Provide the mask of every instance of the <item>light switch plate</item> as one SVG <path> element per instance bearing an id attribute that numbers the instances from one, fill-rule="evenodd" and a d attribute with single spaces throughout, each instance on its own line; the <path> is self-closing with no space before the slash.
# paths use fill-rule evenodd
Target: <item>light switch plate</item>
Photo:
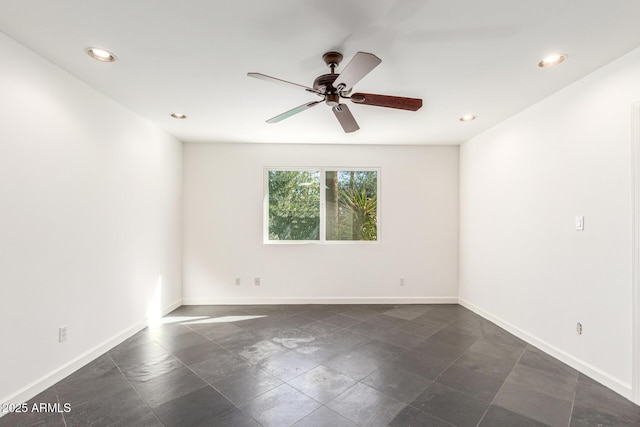
<path id="1" fill-rule="evenodd" d="M 584 230 L 584 216 L 576 216 L 575 219 L 575 230 L 582 231 Z"/>

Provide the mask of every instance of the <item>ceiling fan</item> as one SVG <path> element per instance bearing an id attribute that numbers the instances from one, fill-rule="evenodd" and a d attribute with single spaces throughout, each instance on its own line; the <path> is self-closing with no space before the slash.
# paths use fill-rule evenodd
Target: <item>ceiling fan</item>
<path id="1" fill-rule="evenodd" d="M 336 74 L 335 69 L 343 59 L 343 54 L 336 52 L 327 52 L 321 57 L 332 72 L 321 75 L 314 80 L 313 87 L 309 87 L 259 73 L 251 72 L 246 74 L 251 77 L 282 84 L 297 86 L 322 98 L 321 100 L 306 103 L 267 120 L 266 123 L 275 123 L 297 114 L 323 102 L 330 106 L 343 129 L 347 133 L 357 131 L 359 127 L 347 105 L 341 102 L 342 99 L 350 99 L 353 103 L 414 111 L 416 111 L 422 107 L 422 99 L 363 93 L 351 93 L 353 86 L 382 62 L 378 57 L 371 53 L 357 52 L 341 73 Z"/>

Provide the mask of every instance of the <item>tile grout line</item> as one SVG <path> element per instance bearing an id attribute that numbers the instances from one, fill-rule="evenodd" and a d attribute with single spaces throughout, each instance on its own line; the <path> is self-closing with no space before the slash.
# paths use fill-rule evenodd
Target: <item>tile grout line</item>
<path id="1" fill-rule="evenodd" d="M 136 393 L 145 404 L 151 411 L 154 416 L 158 421 L 160 424 L 164 426 L 164 424 L 159 418 L 155 412 L 155 411 L 144 398 L 139 392 L 134 385 L 133 385 L 122 371 L 120 367 L 111 356 L 107 351 L 107 355 L 114 365 L 118 370 L 122 376 L 129 385 Z"/>
<path id="2" fill-rule="evenodd" d="M 571 407 L 570 414 L 568 422 L 567 427 L 570 427 L 574 409 L 575 405 L 575 402 L 577 390 L 578 383 L 577 385 L 578 380 L 577 378 L 573 393 L 573 398 L 571 403 Z M 577 377 L 578 378 L 579 378 L 579 373 Z"/>
<path id="3" fill-rule="evenodd" d="M 357 324 L 351 325 L 348 327 L 343 327 L 326 322 L 323 322 L 324 319 L 316 319 L 309 317 L 304 316 L 304 313 L 300 313 L 300 315 L 314 321 L 304 326 L 308 326 L 308 325 L 320 323 L 332 326 L 335 326 L 339 328 L 339 330 L 333 333 L 324 336 L 325 338 L 343 331 L 349 331 L 353 333 L 359 334 L 358 332 L 350 330 L 351 327 L 369 321 L 365 319 L 365 320 L 354 317 L 348 316 L 348 314 L 342 313 L 338 313 L 359 321 Z M 331 410 L 325 403 L 319 402 L 315 399 L 313 397 L 309 396 L 289 383 L 290 379 L 287 381 L 282 380 L 284 385 L 285 384 L 300 392 L 306 396 L 317 402 L 322 406 L 319 407 L 325 407 L 330 410 Z M 430 336 L 432 336 L 439 332 L 445 328 L 455 323 L 455 319 L 453 319 L 444 324 L 438 329 L 433 332 Z M 356 383 L 348 389 L 343 392 L 340 395 L 346 392 L 359 384 L 367 385 L 362 382 L 364 378 L 359 381 L 352 377 L 352 379 L 356 380 Z M 353 351 L 357 351 L 357 349 L 365 345 L 367 343 L 363 343 L 355 346 L 355 347 L 348 349 L 348 352 Z M 459 356 L 449 365 L 443 370 L 443 372 L 450 368 L 464 353 L 464 352 Z M 360 334 L 372 340 L 377 340 L 384 343 L 385 341 L 380 340 L 376 337 L 371 337 L 367 335 Z M 385 366 L 390 365 L 393 360 L 400 356 L 400 355 L 394 357 L 391 361 L 385 362 Z M 375 390 L 387 396 L 397 400 L 391 396 L 386 395 L 383 391 L 378 390 L 374 387 L 371 387 Z M 255 397 L 254 398 L 258 397 L 276 388 L 275 387 L 262 393 Z M 364 377 L 366 378 L 374 373 L 380 369 L 380 367 Z M 404 407 L 413 406 L 409 403 L 401 402 L 403 401 L 397 401 L 406 405 Z M 301 332 L 306 332 L 302 330 L 304 327 L 300 328 L 294 328 L 294 330 Z M 397 347 L 404 349 L 403 354 L 412 349 L 407 349 L 400 346 Z M 227 348 L 220 344 L 217 344 L 222 347 L 235 354 L 236 353 Z M 439 420 L 447 422 L 431 414 L 427 414 Z M 388 330 L 390 331 L 400 327 L 398 326 L 394 326 Z M 339 396 L 334 396 L 329 402 L 336 399 Z M 293 378 L 294 379 L 305 374 L 301 372 L 301 374 Z M 330 369 L 321 363 L 317 366 L 324 366 L 329 369 Z M 344 415 L 338 413 L 339 415 L 344 417 Z M 430 337 L 421 337 L 426 339 Z M 386 343 L 389 344 L 394 345 L 396 344 L 390 343 Z M 267 371 L 266 372 L 271 375 L 271 373 Z M 371 323 L 377 324 L 374 322 L 368 322 Z M 212 385 L 211 385 L 214 389 L 216 388 Z M 378 314 L 384 314 L 383 312 Z M 435 378 L 432 382 L 435 382 Z M 466 393 L 460 392 L 466 395 Z M 256 364 L 252 366 L 257 366 Z M 276 378 L 280 379 L 281 378 L 275 377 Z M 426 389 L 428 387 L 428 386 L 424 388 Z M 349 419 L 349 421 L 354 421 Z M 373 315 L 369 317 L 373 317 Z M 417 323 L 420 324 L 420 322 Z M 409 334 L 412 335 L 414 334 Z M 209 340 L 212 341 L 214 340 Z"/>
<path id="4" fill-rule="evenodd" d="M 59 395 L 55 386 L 54 384 L 53 389 L 53 390 L 55 394 L 58 405 L 61 405 L 61 403 Z M 64 412 L 64 410 L 61 415 L 62 415 L 63 423 L 65 427 L 67 427 L 67 424 Z"/>
<path id="5" fill-rule="evenodd" d="M 231 403 L 236 409 L 241 410 L 240 406 L 239 406 L 220 390 L 219 390 L 212 384 L 202 377 L 189 366 L 180 359 L 173 354 L 170 350 L 165 347 L 159 342 L 152 338 L 154 341 L 167 351 L 167 353 L 177 360 L 182 366 L 186 368 L 200 379 L 206 384 L 212 388 Z M 234 409 L 230 409 L 229 411 L 225 412 L 214 418 L 206 421 L 205 422 L 213 421 L 218 418 L 231 412 Z M 207 339 L 212 342 L 213 342 L 228 351 L 234 354 L 232 351 L 213 341 L 206 337 L 205 338 Z M 256 366 L 248 361 L 247 362 L 252 366 Z M 226 376 L 225 378 L 229 377 L 233 374 Z M 197 333 L 197 331 L 193 331 Z M 155 416 L 155 410 L 154 413 Z"/>
<path id="6" fill-rule="evenodd" d="M 251 366 L 261 370 L 277 379 L 282 382 L 282 383 L 253 397 L 252 400 L 267 393 L 284 384 L 303 394 L 313 400 L 320 404 L 320 407 L 326 406 L 323 403 L 316 400 L 312 397 L 299 390 L 293 386 L 287 381 L 285 381 L 272 374 L 268 371 L 261 368 L 256 364 L 253 363 L 241 355 L 238 354 L 234 351 L 226 347 L 203 335 L 206 338 L 210 341 L 213 342 L 228 351 L 234 355 L 242 358 L 248 362 Z M 176 357 L 176 359 L 192 372 L 199 378 L 203 380 L 207 384 L 219 393 L 229 401 L 239 410 L 246 414 L 241 407 L 234 402 L 220 390 L 203 378 L 188 365 L 183 362 L 183 361 Z M 306 317 L 307 319 L 312 320 L 309 324 L 320 323 L 328 324 L 312 318 Z M 252 419 L 253 419 L 260 425 L 259 421 L 250 415 Z M 297 328 L 292 329 L 299 332 L 304 332 Z M 228 378 L 234 374 L 231 374 L 220 379 Z M 296 378 L 305 373 L 301 373 L 301 374 L 295 377 Z M 174 356 L 168 349 L 167 351 Z M 246 331 L 250 331 L 250 329 L 245 329 Z M 339 329 L 344 330 L 344 327 Z M 218 419 L 217 417 L 212 420 Z M 294 351 L 291 348 L 290 351 Z M 224 414 L 231 412 L 229 411 Z M 194 331 L 197 333 L 199 331 Z M 290 317 L 291 315 L 287 315 Z M 242 348 L 246 348 L 246 346 Z"/>
<path id="7" fill-rule="evenodd" d="M 437 376 L 432 380 L 432 383 L 436 383 L 436 380 L 441 377 L 443 373 L 453 366 L 469 349 L 473 344 L 466 349 L 451 363 Z M 486 401 L 477 397 L 455 388 L 452 388 L 444 384 L 437 382 L 437 384 L 442 385 L 458 392 L 466 396 L 479 400 L 486 402 Z M 500 388 L 492 400 L 487 408 L 484 412 L 477 425 L 479 425 L 482 420 L 493 403 L 500 390 L 506 382 L 506 377 Z M 456 320 L 453 320 L 448 323 L 444 325 L 433 334 L 432 333 L 431 337 L 445 328 L 455 323 Z M 518 359 L 509 374 L 511 373 L 520 359 L 524 353 L 524 349 L 523 352 Z M 483 338 L 483 335 L 477 338 L 474 343 Z M 409 405 L 416 409 L 421 410 L 410 404 Z M 431 414 L 427 415 L 435 416 Z"/>
<path id="8" fill-rule="evenodd" d="M 437 378 L 450 367 L 462 356 L 464 352 L 449 365 L 437 376 L 432 380 L 430 384 L 423 389 L 420 394 L 421 394 L 434 383 Z M 421 410 L 421 409 L 414 406 L 410 403 L 405 406 L 409 406 L 419 411 L 444 422 L 450 424 L 452 424 L 434 415 L 427 412 Z M 425 339 L 431 338 L 434 335 L 439 332 L 446 327 L 454 323 L 453 319 L 438 329 Z M 400 357 L 399 355 L 392 360 L 394 360 Z M 414 350 L 412 349 L 407 351 Z M 420 374 L 415 374 L 418 375 Z"/>
<path id="9" fill-rule="evenodd" d="M 397 319 L 406 322 L 394 323 L 386 323 L 387 317 L 393 317 L 395 321 L 396 316 L 386 315 L 385 312 L 376 310 L 375 313 L 365 318 L 353 317 L 347 314 L 351 310 L 354 316 L 358 316 L 362 317 L 369 313 L 363 311 L 358 311 L 358 306 L 350 310 L 334 312 L 333 310 L 326 310 L 334 314 L 331 316 L 316 319 L 310 316 L 320 317 L 322 313 L 309 313 L 310 317 L 304 316 L 305 311 L 298 311 L 290 313 L 285 310 L 263 313 L 272 318 L 263 328 L 260 323 L 252 322 L 247 323 L 247 328 L 240 328 L 241 330 L 233 331 L 234 327 L 222 330 L 218 330 L 214 328 L 199 328 L 200 330 L 194 329 L 193 325 L 182 325 L 186 328 L 179 331 L 195 332 L 195 335 L 187 336 L 181 338 L 179 333 L 174 336 L 171 332 L 180 332 L 176 329 L 170 328 L 165 329 L 163 327 L 159 332 L 164 329 L 165 335 L 161 334 L 155 338 L 149 335 L 149 343 L 154 343 L 175 361 L 180 362 L 174 366 L 179 369 L 185 368 L 191 373 L 200 380 L 205 384 L 210 387 L 232 404 L 229 410 L 223 412 L 204 422 L 202 427 L 234 411 L 242 412 L 242 416 L 247 417 L 247 421 L 251 419 L 261 426 L 261 423 L 242 408 L 247 408 L 253 400 L 270 392 L 279 387 L 280 385 L 285 384 L 293 390 L 300 393 L 319 405 L 318 407 L 295 422 L 296 423 L 315 412 L 321 409 L 333 412 L 346 420 L 353 421 L 345 416 L 340 412 L 336 412 L 327 405 L 356 386 L 365 386 L 370 387 L 374 390 L 403 404 L 402 408 L 393 416 L 396 417 L 406 409 L 411 408 L 445 423 L 448 425 L 452 423 L 413 406 L 412 403 L 407 403 L 392 396 L 379 389 L 382 385 L 374 382 L 379 387 L 366 385 L 364 381 L 385 367 L 395 366 L 402 369 L 402 366 L 392 364 L 400 357 L 410 351 L 415 350 L 415 346 L 407 347 L 403 345 L 398 345 L 393 342 L 386 341 L 382 339 L 382 335 L 392 333 L 399 330 L 404 325 L 410 322 L 416 325 L 423 325 L 420 321 L 417 322 L 399 317 Z M 338 357 L 358 351 L 363 351 L 366 353 L 357 353 L 363 356 L 370 357 L 382 363 L 379 366 L 377 362 L 374 370 L 358 380 L 351 377 L 355 382 L 348 388 L 337 395 L 330 398 L 326 403 L 322 403 L 291 384 L 296 379 L 304 375 L 312 369 L 321 366 L 333 370 L 323 364 Z M 232 371 L 238 366 L 237 363 L 242 365 L 247 364 L 242 369 L 256 368 L 281 381 L 281 384 L 271 388 L 249 399 L 248 402 L 241 406 L 237 405 L 223 393 L 214 386 L 212 382 L 207 381 L 204 377 L 199 374 L 191 367 L 215 357 L 215 353 L 219 352 L 221 356 L 227 357 L 222 350 L 229 353 L 229 357 L 237 358 L 237 361 L 230 359 L 225 361 L 224 365 L 229 364 L 230 369 L 224 369 L 221 373 L 222 377 L 219 379 L 215 379 L 216 382 L 234 375 L 241 370 Z M 478 325 L 469 318 L 463 316 L 455 317 L 448 321 L 433 332 L 427 338 L 421 335 L 417 335 L 407 332 L 407 334 L 417 338 L 422 338 L 422 341 L 426 340 L 441 332 L 445 330 L 453 332 L 466 333 L 471 339 L 474 335 L 476 338 L 470 346 L 466 346 L 460 347 L 461 353 L 440 371 L 429 384 L 434 383 L 449 387 L 443 383 L 439 383 L 439 380 L 445 378 L 443 374 L 457 364 L 456 363 L 468 353 L 470 348 L 477 342 L 487 336 L 486 331 L 484 328 L 477 329 Z M 293 365 L 298 367 L 292 372 L 286 370 L 292 367 L 286 359 L 279 359 L 273 363 L 267 362 L 271 359 L 290 353 L 293 361 L 297 361 L 292 351 L 305 358 L 305 354 L 295 350 L 300 347 L 300 336 L 294 334 L 290 334 L 290 331 L 305 333 L 303 338 L 309 335 L 313 336 L 318 342 L 327 343 L 326 345 L 320 345 L 317 349 L 322 351 L 317 356 L 329 355 L 328 359 L 318 357 L 314 357 L 314 367 L 298 374 L 296 372 L 303 368 L 307 365 L 306 364 L 298 365 Z M 275 343 L 282 348 L 283 353 L 278 353 L 268 357 L 264 357 L 270 352 L 265 349 L 256 348 L 252 351 L 244 355 L 237 353 L 243 351 L 255 345 L 255 343 L 248 345 L 244 345 L 235 351 L 219 343 L 218 340 L 233 334 L 245 332 L 248 334 L 244 337 L 250 340 L 254 337 L 260 341 L 266 341 Z M 527 351 L 532 352 L 537 349 L 530 345 L 522 348 L 520 354 L 515 361 L 507 375 L 503 376 L 504 369 L 501 369 L 502 374 L 498 376 L 494 377 L 490 374 L 485 374 L 495 378 L 504 379 L 497 391 L 489 403 L 489 405 L 480 418 L 476 425 L 477 426 L 482 424 L 492 406 L 496 406 L 495 402 L 509 380 L 511 384 L 516 384 L 509 378 L 516 375 L 516 369 L 520 366 L 525 367 L 521 363 L 527 354 Z M 105 354 L 118 370 L 129 386 L 133 389 L 144 404 L 154 415 L 154 417 L 160 425 L 164 425 L 154 410 L 134 385 L 124 373 L 118 363 L 116 363 L 110 351 L 105 352 Z M 574 382 L 574 388 L 572 394 L 564 393 L 564 395 L 572 396 L 567 426 L 570 426 L 576 406 L 576 402 L 577 390 L 576 386 L 579 382 L 580 375 L 579 372 Z M 328 318 L 336 315 L 345 316 L 358 322 L 346 327 L 339 325 L 333 324 L 327 321 Z M 344 343 L 357 342 L 355 335 L 359 335 L 366 338 L 368 342 L 361 342 L 353 346 L 338 346 L 328 338 L 335 336 L 337 334 L 343 334 L 338 341 Z M 190 347 L 193 341 L 198 342 L 202 337 L 206 340 L 198 344 L 202 347 L 194 357 L 188 356 Z M 352 328 L 363 323 L 367 323 L 381 327 L 379 328 L 362 328 L 369 333 L 363 334 Z M 461 395 L 487 402 L 487 401 L 467 392 L 458 390 L 456 387 L 450 387 L 454 391 L 461 393 Z M 395 346 L 402 350 L 400 354 L 387 358 L 389 354 L 393 354 L 392 348 L 387 348 L 383 345 Z M 304 321 L 309 320 L 310 322 L 300 326 L 300 325 L 293 327 L 288 326 L 287 320 L 294 316 L 299 316 L 300 318 L 291 320 L 291 325 L 295 325 Z M 56 401 L 60 404 L 61 398 L 58 392 L 58 387 L 54 384 L 52 387 L 55 394 Z M 531 368 L 538 369 L 544 372 L 548 370 L 545 365 L 533 364 Z M 242 336 L 234 341 L 230 339 L 226 344 L 235 347 L 234 343 L 242 343 Z M 65 414 L 61 413 L 64 427 L 70 426 L 69 422 L 73 422 L 72 418 L 67 422 Z M 272 374 L 272 372 L 280 372 L 283 369 L 288 373 L 281 376 L 288 379 L 285 380 L 280 378 L 280 376 Z M 176 354 L 180 354 L 186 361 L 193 359 L 196 363 L 187 364 L 180 358 L 176 357 Z M 136 368 L 145 368 L 144 361 L 136 363 L 132 366 Z M 230 329 L 234 332 L 217 337 L 216 333 L 223 333 Z M 211 367 L 211 373 L 215 377 L 217 372 L 214 363 Z M 287 338 L 296 345 L 292 347 L 282 344 L 287 342 Z M 211 318 L 222 316 L 222 314 L 207 314 L 206 317 Z M 556 396 L 543 391 L 538 392 L 551 398 Z M 378 329 L 386 331 L 382 333 L 374 334 L 371 332 Z M 209 331 L 215 336 L 211 338 L 204 334 Z M 495 387 L 495 383 L 487 388 L 485 392 L 489 391 Z M 417 394 L 423 393 L 431 385 L 428 385 Z M 255 310 L 249 310 L 245 312 L 251 314 L 255 314 Z M 373 344 L 375 341 L 376 345 L 365 348 L 369 343 Z M 251 361 L 257 357 L 262 357 L 257 362 Z M 202 374 L 206 376 L 209 371 L 205 369 Z M 516 412 L 519 416 L 528 417 L 522 413 Z M 459 330 L 454 326 L 459 324 L 462 329 Z M 213 343 L 217 348 L 208 348 Z M 296 374 L 292 378 L 288 378 L 289 374 Z M 553 389 L 542 389 L 553 393 Z M 199 361 L 199 357 L 205 357 L 205 360 Z M 430 323 L 425 322 L 425 327 L 429 327 Z M 408 338 L 402 342 L 412 342 Z M 327 330 L 332 330 L 333 332 L 326 334 Z M 471 369 L 464 366 L 458 365 L 465 369 Z M 456 339 L 455 334 L 449 338 Z M 466 340 L 459 339 L 460 344 Z M 468 324 L 468 328 L 464 328 L 464 324 Z M 323 325 L 331 326 L 331 328 L 323 327 Z M 168 350 L 175 347 L 174 351 Z M 524 363 L 529 363 L 527 358 Z M 407 389 L 407 394 L 412 390 Z M 251 360 L 246 357 L 254 357 Z M 316 360 L 324 360 L 319 363 Z M 151 364 L 148 368 L 154 368 Z M 464 374 L 461 370 L 460 374 L 464 376 Z M 247 379 L 251 379 L 250 373 Z M 334 320 L 339 323 L 340 319 Z M 343 324 L 347 323 L 345 318 Z M 438 321 L 445 321 L 445 319 L 441 319 Z M 375 321 L 371 319 L 375 316 Z M 390 325 L 390 329 L 385 329 Z M 309 331 L 304 329 L 309 327 Z M 158 340 L 162 339 L 163 343 Z M 514 360 L 511 356 L 509 359 Z M 124 363 L 124 359 L 120 362 Z M 131 380 L 135 380 L 134 376 Z M 477 389 L 469 389 L 472 391 Z M 515 346 L 516 350 L 519 347 Z M 262 401 L 266 400 L 263 397 Z M 436 317 L 433 319 L 440 319 Z M 517 371 L 518 375 L 520 371 Z"/>
<path id="10" fill-rule="evenodd" d="M 325 336 L 325 338 L 335 334 L 349 329 L 349 327 L 343 327 L 326 322 L 323 322 L 324 319 L 316 319 L 309 317 L 304 316 L 304 313 L 298 313 L 302 316 L 313 321 L 303 327 L 297 328 L 292 328 L 296 331 L 301 332 L 306 332 L 302 329 L 309 325 L 321 323 L 322 324 L 338 327 L 338 330 L 332 333 Z M 282 380 L 276 376 L 274 377 L 282 381 L 290 387 L 301 393 L 320 404 L 320 407 L 325 407 L 330 410 L 330 408 L 321 402 L 319 402 L 312 397 L 305 394 L 303 391 L 299 390 L 289 383 L 290 379 L 287 381 Z M 180 359 L 176 358 L 186 367 L 205 382 L 208 384 L 222 395 L 229 400 L 221 391 L 217 389 L 211 384 L 199 375 L 183 362 Z M 213 340 L 207 337 L 202 334 L 200 334 L 210 341 L 213 342 L 236 356 L 237 353 L 228 348 L 221 344 L 217 343 Z M 345 315 L 353 319 L 358 320 L 358 324 L 365 322 L 366 320 L 359 319 L 351 316 Z M 364 343 L 356 346 L 348 350 L 353 351 L 362 346 L 366 344 Z M 254 397 L 254 399 L 276 388 L 277 386 L 260 394 Z M 358 384 L 365 384 L 360 380 L 356 380 L 356 382 L 350 389 Z M 363 335 L 375 341 L 378 338 Z M 257 365 L 252 363 L 248 360 L 246 361 L 252 365 L 257 367 Z M 161 346 L 171 353 L 168 349 L 165 348 L 162 344 L 158 342 Z M 197 333 L 200 333 L 192 328 L 188 328 Z M 300 376 L 305 374 L 303 373 L 299 374 L 294 379 Z M 268 371 L 266 370 L 264 371 L 270 375 L 273 375 Z M 390 330 L 392 330 L 397 326 L 393 326 Z M 234 406 L 241 410 L 238 406 L 234 404 Z M 356 331 L 350 331 L 353 333 L 357 333 Z M 323 366 L 325 365 L 319 364 L 317 366 Z M 405 407 L 409 405 L 406 403 Z M 444 328 L 447 325 L 443 325 Z M 243 359 L 246 359 L 242 355 Z M 289 349 L 292 351 L 294 349 Z M 332 400 L 336 398 L 335 396 Z M 339 414 L 340 415 L 344 417 L 343 415 Z M 262 368 L 258 368 L 262 370 Z M 406 349 L 403 350 L 407 351 Z"/>
<path id="11" fill-rule="evenodd" d="M 335 412 L 324 403 L 318 401 L 311 396 L 307 395 L 304 391 L 300 390 L 288 382 L 296 378 L 305 374 L 307 372 L 304 372 L 286 381 L 281 379 L 276 376 L 273 377 L 277 378 L 277 379 L 282 381 L 282 384 L 285 384 L 290 387 L 306 396 L 316 402 L 320 404 L 319 408 L 316 409 L 316 410 L 322 407 L 324 407 L 331 411 Z M 320 323 L 332 326 L 338 327 L 340 329 L 339 330 L 325 336 L 325 338 L 327 337 L 335 334 L 349 329 L 347 326 L 347 328 L 332 324 L 327 322 L 323 322 L 324 319 L 315 319 L 310 317 L 306 317 L 303 313 L 300 313 L 300 315 L 314 321 L 304 326 L 307 326 L 311 324 Z M 351 378 L 357 382 L 354 385 L 350 387 L 342 393 L 340 393 L 340 395 L 346 392 L 359 384 L 367 385 L 363 383 L 362 384 L 362 380 L 356 380 L 355 378 Z M 260 394 L 254 397 L 254 399 L 258 397 L 271 391 L 280 386 L 277 386 Z M 362 343 L 348 350 L 353 351 L 358 348 L 363 346 L 367 343 Z M 337 413 L 340 416 L 352 422 L 354 421 L 347 418 L 342 414 L 338 413 Z M 354 319 L 360 321 L 356 324 L 364 323 L 364 320 L 358 319 L 351 317 Z M 306 332 L 299 328 L 295 328 L 293 329 L 299 332 Z M 320 363 L 316 366 L 323 366 L 328 369 L 332 369 L 325 366 L 321 363 Z M 377 340 L 377 338 L 372 338 L 368 336 L 364 335 L 362 335 L 373 340 Z M 209 384 L 215 389 L 213 385 L 209 383 L 198 375 L 199 377 Z M 235 353 L 221 345 L 221 347 L 222 347 L 235 354 Z M 266 373 L 273 376 L 269 371 L 265 370 Z M 331 401 L 338 397 L 337 395 L 330 400 Z M 353 333 L 357 333 L 358 332 L 350 331 Z M 403 407 L 410 406 L 407 404 Z M 293 349 L 289 349 L 290 351 L 294 351 Z M 218 390 L 223 396 L 224 394 Z M 252 365 L 257 367 L 257 365 L 252 364 Z M 403 403 L 405 402 L 398 401 L 398 402 Z M 190 369 L 189 366 L 185 365 L 186 366 Z M 257 368 L 262 370 L 264 370 L 261 368 Z M 196 374 L 197 375 L 198 374 L 194 372 L 194 374 Z M 376 369 L 376 371 L 378 370 L 380 369 Z M 396 399 L 394 398 L 394 400 L 398 400 Z M 403 350 L 407 351 L 406 349 Z M 388 365 L 388 363 L 385 364 Z M 353 326 L 355 325 L 350 325 Z M 383 342 L 385 341 L 380 341 Z M 390 397 L 392 396 L 387 396 Z M 300 420 L 296 421 L 297 422 Z"/>
<path id="12" fill-rule="evenodd" d="M 495 400 L 506 383 L 509 377 L 523 356 L 526 350 L 526 346 L 518 358 L 518 359 L 513 366 L 509 373 L 505 378 L 500 388 L 495 395 L 490 403 L 489 407 L 487 409 L 479 421 L 477 425 L 478 427 L 488 412 L 488 411 L 494 404 Z"/>
<path id="13" fill-rule="evenodd" d="M 446 371 L 456 363 L 473 344 L 466 349 L 455 359 L 448 366 L 442 370 L 442 372 L 432 380 L 430 380 L 431 384 L 436 383 L 436 380 Z M 409 406 L 432 417 L 451 425 L 454 426 L 454 425 L 445 420 L 442 419 L 433 414 L 421 410 L 421 409 L 414 406 L 410 403 L 405 406 Z M 455 320 L 451 320 L 442 326 L 433 333 L 427 339 L 433 336 L 447 327 L 455 323 Z M 452 389 L 466 396 L 471 397 L 475 399 L 481 400 L 464 392 L 457 389 Z M 474 342 L 474 343 L 478 341 L 482 337 L 478 337 Z M 442 385 L 448 388 L 452 388 L 440 383 L 436 384 Z M 422 393 L 430 386 L 429 384 L 421 393 Z M 481 421 L 485 414 L 483 414 L 479 422 Z M 490 403 L 489 407 L 492 405 Z"/>

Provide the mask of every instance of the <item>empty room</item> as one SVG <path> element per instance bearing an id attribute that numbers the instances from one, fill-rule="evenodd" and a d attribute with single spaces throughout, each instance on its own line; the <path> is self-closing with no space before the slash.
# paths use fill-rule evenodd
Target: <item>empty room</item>
<path id="1" fill-rule="evenodd" d="M 0 0 L 0 322 L 4 326 L 0 351 L 0 426 L 478 426 L 640 426 L 640 34 L 638 1 L 376 0 L 185 1 Z"/>

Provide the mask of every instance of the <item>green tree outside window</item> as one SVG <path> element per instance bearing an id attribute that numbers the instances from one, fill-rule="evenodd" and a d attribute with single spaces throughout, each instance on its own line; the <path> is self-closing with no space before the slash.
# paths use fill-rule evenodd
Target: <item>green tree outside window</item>
<path id="1" fill-rule="evenodd" d="M 268 241 L 317 241 L 323 239 L 329 241 L 378 241 L 378 170 L 306 170 L 268 170 Z M 324 210 L 321 204 L 320 182 L 324 182 Z M 320 218 L 324 218 L 324 230 L 321 230 L 322 222 Z"/>

